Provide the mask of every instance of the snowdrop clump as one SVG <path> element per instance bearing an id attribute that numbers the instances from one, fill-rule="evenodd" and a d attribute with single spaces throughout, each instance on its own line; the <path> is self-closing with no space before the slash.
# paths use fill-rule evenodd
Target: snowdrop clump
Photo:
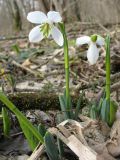
<path id="1" fill-rule="evenodd" d="M 42 40 L 44 38 L 49 38 L 50 36 L 51 35 L 54 40 L 59 46 L 63 46 L 63 36 L 61 32 L 56 26 L 56 24 L 60 23 L 61 21 L 62 23 L 62 18 L 60 14 L 58 13 L 60 12 L 53 11 L 49 11 L 46 16 L 43 12 L 39 11 L 35 11 L 28 13 L 27 18 L 27 20 L 31 22 L 31 23 L 38 24 L 40 25 L 38 25 L 31 30 L 29 34 L 29 41 L 32 42 L 38 42 Z"/>
<path id="2" fill-rule="evenodd" d="M 105 43 L 104 38 L 98 35 L 92 35 L 91 37 L 87 36 L 83 36 L 79 38 L 77 38 L 76 43 L 77 46 L 81 46 L 85 44 L 88 44 L 89 46 L 88 50 L 87 51 L 87 58 L 90 64 L 92 65 L 96 63 L 99 57 L 99 49 L 97 47 L 98 44 L 100 47 L 104 46 Z"/>

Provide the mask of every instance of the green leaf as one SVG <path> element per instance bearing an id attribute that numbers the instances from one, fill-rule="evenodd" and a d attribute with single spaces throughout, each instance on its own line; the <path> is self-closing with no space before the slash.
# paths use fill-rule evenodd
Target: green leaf
<path id="1" fill-rule="evenodd" d="M 18 120 L 23 131 L 25 136 L 26 137 L 28 142 L 31 149 L 34 150 L 39 143 L 39 141 L 34 135 L 31 131 L 31 129 L 29 129 L 29 128 L 26 123 L 25 123 L 22 121 L 21 120 L 19 117 Z"/>
<path id="2" fill-rule="evenodd" d="M 11 122 L 9 116 L 8 110 L 4 107 L 2 109 L 3 125 L 3 128 L 4 136 L 9 137 L 10 132 Z"/>
<path id="3" fill-rule="evenodd" d="M 79 98 L 77 102 L 77 105 L 76 105 L 74 118 L 76 120 L 78 118 L 79 112 L 80 114 L 81 103 L 83 99 L 83 93 Z"/>
<path id="4" fill-rule="evenodd" d="M 104 121 L 106 121 L 106 102 L 107 104 L 106 99 L 104 99 L 101 107 L 101 119 Z"/>
<path id="5" fill-rule="evenodd" d="M 37 139 L 38 143 L 40 143 L 38 142 L 44 143 L 43 137 L 42 136 L 38 131 L 31 123 L 22 113 L 23 112 L 20 112 L 12 102 L 1 92 L 0 93 L 0 99 L 7 107 L 9 109 L 15 114 L 19 121 L 22 129 L 23 129 L 23 131 L 28 141 L 29 142 L 30 142 L 30 138 L 32 137 L 35 137 Z M 30 134 L 31 132 L 31 137 L 29 135 L 27 130 L 29 130 Z"/>
<path id="6" fill-rule="evenodd" d="M 101 111 L 101 117 L 103 121 L 108 122 L 106 123 L 110 126 L 112 126 L 112 125 L 114 122 L 116 117 L 116 113 L 118 106 L 115 102 L 111 100 L 109 104 L 109 99 L 104 99 L 102 104 Z"/>
<path id="7" fill-rule="evenodd" d="M 105 113 L 106 111 L 105 116 L 105 120 L 109 125 L 110 115 L 110 100 L 106 99 L 106 109 Z"/>
<path id="8" fill-rule="evenodd" d="M 64 154 L 64 148 L 63 143 L 58 137 L 57 139 L 58 148 L 60 157 L 61 160 Z"/>
<path id="9" fill-rule="evenodd" d="M 50 160 L 59 160 L 58 148 L 57 147 L 55 143 L 54 137 L 52 135 L 52 133 L 51 135 L 48 131 L 45 135 L 44 139 L 46 150 L 47 153 Z"/>
<path id="10" fill-rule="evenodd" d="M 66 111 L 66 106 L 65 102 L 64 97 L 63 95 L 59 95 L 59 100 L 62 113 L 63 112 L 65 120 L 66 119 L 68 119 L 69 118 Z"/>
<path id="11" fill-rule="evenodd" d="M 92 119 L 96 119 L 97 118 L 96 114 L 97 114 L 96 106 L 97 107 L 94 103 L 94 106 L 93 104 L 90 110 L 90 116 Z"/>
<path id="12" fill-rule="evenodd" d="M 20 52 L 20 49 L 18 44 L 14 44 L 12 47 L 12 50 L 16 52 L 16 54 L 18 54 L 19 56 Z"/>
<path id="13" fill-rule="evenodd" d="M 116 113 L 118 106 L 115 102 L 116 101 L 111 100 L 110 103 L 110 118 L 108 123 L 111 127 L 114 122 L 116 118 Z"/>
<path id="14" fill-rule="evenodd" d="M 39 132 L 42 136 L 43 138 L 45 135 L 47 130 L 46 129 L 44 125 L 43 124 L 39 124 L 38 126 L 38 130 Z"/>
<path id="15" fill-rule="evenodd" d="M 74 115 L 72 111 L 72 102 L 70 94 L 69 97 L 69 110 L 71 111 L 67 112 L 67 110 L 66 111 L 67 117 L 73 119 L 74 119 Z M 66 110 L 67 108 L 66 95 L 66 89 L 64 92 L 63 98 L 64 97 L 65 108 Z"/>
<path id="16" fill-rule="evenodd" d="M 103 100 L 103 98 L 101 98 L 98 105 L 97 110 L 99 116 L 102 106 Z"/>

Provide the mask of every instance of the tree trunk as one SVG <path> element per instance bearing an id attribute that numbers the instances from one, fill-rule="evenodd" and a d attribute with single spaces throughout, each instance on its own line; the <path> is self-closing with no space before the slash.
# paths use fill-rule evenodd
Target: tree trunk
<path id="1" fill-rule="evenodd" d="M 12 1 L 6 0 L 6 4 L 8 8 L 8 12 L 10 15 L 13 22 L 14 29 L 17 31 L 23 30 L 22 29 L 22 22 L 20 14 L 20 11 L 16 0 L 10 0 Z"/>

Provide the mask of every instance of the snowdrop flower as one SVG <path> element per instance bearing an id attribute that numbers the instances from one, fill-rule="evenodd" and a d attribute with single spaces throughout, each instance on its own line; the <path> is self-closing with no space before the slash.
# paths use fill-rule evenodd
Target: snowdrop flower
<path id="1" fill-rule="evenodd" d="M 62 21 L 62 17 L 60 16 L 59 12 L 53 11 L 49 11 L 46 16 L 43 12 L 37 11 L 35 11 L 33 12 L 28 13 L 27 18 L 27 20 L 31 22 L 31 23 L 38 24 L 40 25 L 38 25 L 31 30 L 29 34 L 29 41 L 32 42 L 38 42 L 42 40 L 42 39 L 47 37 L 48 38 L 49 38 L 51 34 L 52 37 L 59 46 L 62 46 L 63 44 L 63 36 L 59 29 L 54 25 Z"/>
<path id="2" fill-rule="evenodd" d="M 104 38 L 98 35 L 92 35 L 91 37 L 87 36 L 82 36 L 84 37 L 77 38 L 76 43 L 77 46 L 80 46 L 84 44 L 88 44 L 89 46 L 87 53 L 87 57 L 89 62 L 91 65 L 95 64 L 99 57 L 99 49 L 97 47 L 98 44 L 101 48 L 105 43 Z"/>

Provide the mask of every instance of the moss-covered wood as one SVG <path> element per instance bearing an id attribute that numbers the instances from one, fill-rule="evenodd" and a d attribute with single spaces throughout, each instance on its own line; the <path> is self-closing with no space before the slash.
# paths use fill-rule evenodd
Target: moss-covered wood
<path id="1" fill-rule="evenodd" d="M 25 93 L 19 93 L 9 94 L 8 97 L 16 106 L 17 107 L 21 110 L 24 111 L 24 110 L 37 109 L 43 110 L 56 109 L 60 109 L 59 98 L 58 100 L 58 95 L 51 93 L 45 93 L 31 92 L 33 93 L 25 92 L 27 93 L 23 92 Z M 73 99 L 73 105 L 74 107 L 77 103 L 78 96 L 73 96 L 72 101 Z M 0 103 L 0 107 L 1 109 L 4 105 L 1 101 Z"/>

